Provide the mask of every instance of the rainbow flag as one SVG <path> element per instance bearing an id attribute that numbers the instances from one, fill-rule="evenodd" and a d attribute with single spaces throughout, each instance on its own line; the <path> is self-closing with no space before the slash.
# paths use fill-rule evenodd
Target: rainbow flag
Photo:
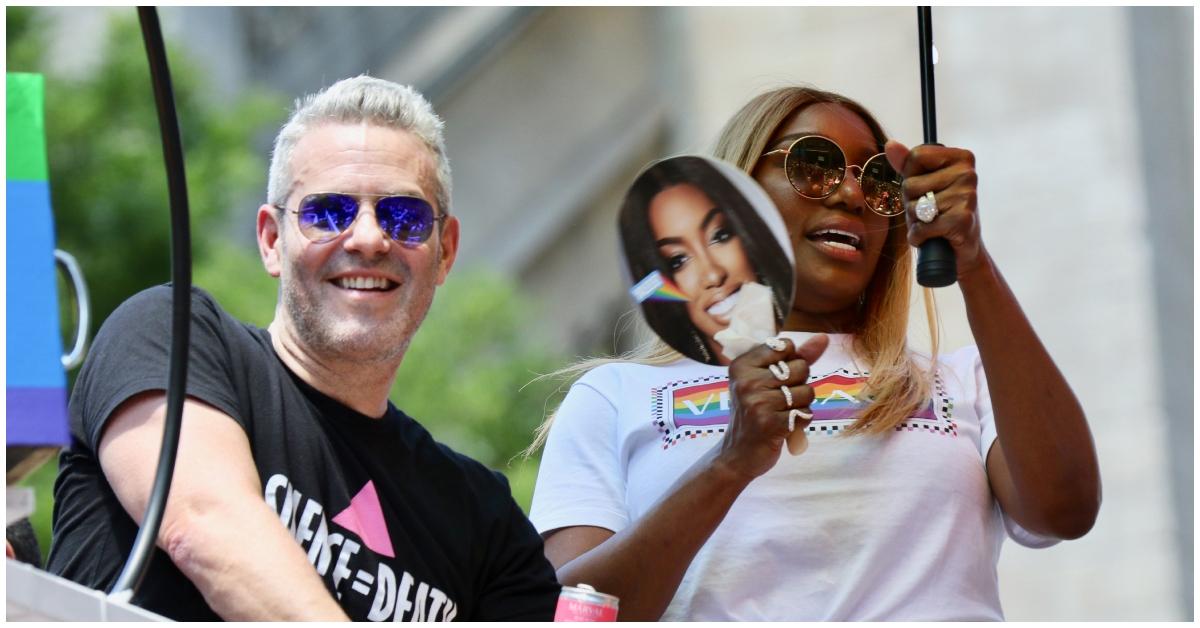
<path id="1" fill-rule="evenodd" d="M 6 246 L 7 352 L 6 357 L 7 445 L 43 446 L 68 444 L 69 436 L 66 408 L 66 379 L 61 361 L 62 341 L 60 336 L 54 254 L 55 240 L 50 198 L 44 127 L 44 83 L 41 75 L 7 73 L 6 190 Z"/>
<path id="2" fill-rule="evenodd" d="M 636 302 L 640 304 L 648 300 L 674 302 L 685 302 L 689 300 L 679 288 L 668 278 L 664 276 L 658 271 L 653 271 L 641 280 L 631 288 L 631 293 Z"/>

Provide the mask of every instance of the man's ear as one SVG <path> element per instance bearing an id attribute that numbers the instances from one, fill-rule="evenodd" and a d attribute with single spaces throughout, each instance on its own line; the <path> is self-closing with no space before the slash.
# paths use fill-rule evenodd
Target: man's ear
<path id="1" fill-rule="evenodd" d="M 460 224 L 455 216 L 447 216 L 441 229 L 440 240 L 441 257 L 439 261 L 439 267 L 437 284 L 442 285 L 448 275 L 456 257 L 459 240 Z"/>
<path id="2" fill-rule="evenodd" d="M 279 210 L 272 205 L 262 204 L 258 210 L 256 227 L 257 241 L 261 259 L 267 272 L 270 276 L 278 278 L 281 271 L 281 254 L 280 247 L 282 243 L 280 239 L 282 226 L 280 222 Z"/>

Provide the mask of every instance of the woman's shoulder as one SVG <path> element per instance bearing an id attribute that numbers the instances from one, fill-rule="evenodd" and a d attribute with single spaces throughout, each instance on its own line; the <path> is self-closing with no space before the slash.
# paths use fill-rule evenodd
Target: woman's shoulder
<path id="1" fill-rule="evenodd" d="M 939 382 L 956 390 L 970 390 L 976 387 L 982 375 L 981 365 L 978 348 L 974 345 L 966 345 L 938 352 L 936 366 L 935 383 Z M 927 351 L 909 350 L 913 357 L 919 370 L 927 372 L 931 365 L 930 355 Z"/>
<path id="2" fill-rule="evenodd" d="M 973 345 L 966 345 L 950 349 L 940 349 L 937 358 L 937 362 L 940 368 L 950 368 L 956 370 L 963 368 L 972 368 L 978 359 L 979 353 L 977 346 Z M 920 366 L 925 367 L 932 361 L 930 351 L 909 347 L 909 354 Z"/>
<path id="3" fill-rule="evenodd" d="M 600 364 L 590 369 L 579 378 L 576 383 L 598 388 L 610 389 L 615 387 L 636 386 L 644 383 L 663 382 L 702 375 L 726 375 L 727 367 L 706 365 L 684 357 L 668 363 L 658 364 L 627 360 L 614 360 Z"/>
<path id="4" fill-rule="evenodd" d="M 955 370 L 974 369 L 979 360 L 979 351 L 976 345 L 970 344 L 945 352 L 940 352 L 938 358 L 939 364 L 944 364 Z"/>

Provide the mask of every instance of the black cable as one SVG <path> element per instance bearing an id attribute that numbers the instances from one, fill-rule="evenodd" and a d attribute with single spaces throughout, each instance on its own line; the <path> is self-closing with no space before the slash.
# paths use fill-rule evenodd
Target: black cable
<path id="1" fill-rule="evenodd" d="M 128 600 L 141 585 L 156 543 L 164 512 L 176 460 L 185 394 L 190 327 L 191 269 L 189 216 L 183 154 L 165 48 L 156 11 L 154 7 L 138 7 L 138 14 L 149 63 L 164 153 L 171 212 L 172 278 L 172 334 L 169 358 L 169 375 L 167 393 L 167 410 L 162 444 L 154 482 L 147 504 L 143 520 L 129 557 L 112 591 L 112 595 Z"/>
<path id="2" fill-rule="evenodd" d="M 937 144 L 936 123 L 936 113 L 934 93 L 934 72 L 931 15 L 931 8 L 927 6 L 918 6 L 918 28 L 922 106 L 922 115 L 925 144 Z M 928 287 L 944 287 L 955 283 L 957 273 L 956 258 L 953 248 L 944 237 L 929 238 L 919 247 L 916 271 L 918 284 Z"/>

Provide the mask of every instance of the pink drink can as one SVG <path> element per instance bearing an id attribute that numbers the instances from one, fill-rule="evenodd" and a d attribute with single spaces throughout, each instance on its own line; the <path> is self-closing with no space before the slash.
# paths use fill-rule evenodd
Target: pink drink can
<path id="1" fill-rule="evenodd" d="M 598 592 L 591 586 L 584 584 L 580 584 L 576 586 L 564 586 L 558 601 L 554 618 L 554 622 L 615 622 L 617 618 L 619 598 L 614 596 Z"/>

